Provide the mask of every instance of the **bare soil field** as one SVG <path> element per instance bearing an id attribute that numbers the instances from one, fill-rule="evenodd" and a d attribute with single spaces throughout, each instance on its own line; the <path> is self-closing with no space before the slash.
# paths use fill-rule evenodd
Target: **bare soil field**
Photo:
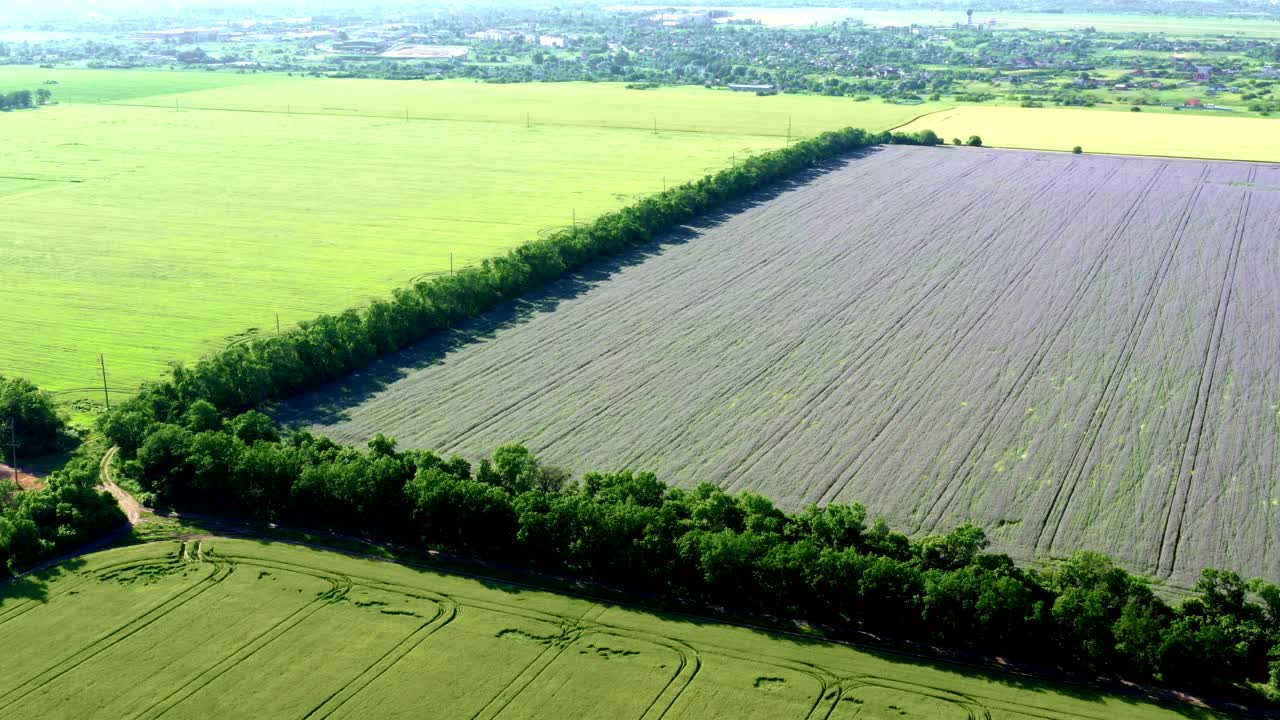
<path id="1" fill-rule="evenodd" d="M 761 492 L 792 508 L 815 502 L 861 502 L 905 531 L 926 532 L 972 520 L 988 528 L 999 548 L 1026 559 L 1061 556 L 1082 548 L 1105 551 L 1134 568 L 1182 583 L 1206 564 L 1280 579 L 1280 233 L 1280 166 L 949 148 L 886 147 L 665 240 L 661 246 L 582 275 L 281 410 L 282 419 L 354 443 L 384 431 L 406 445 L 477 457 L 506 442 L 523 442 L 547 460 L 576 472 L 633 468 L 685 485 L 701 481 Z"/>

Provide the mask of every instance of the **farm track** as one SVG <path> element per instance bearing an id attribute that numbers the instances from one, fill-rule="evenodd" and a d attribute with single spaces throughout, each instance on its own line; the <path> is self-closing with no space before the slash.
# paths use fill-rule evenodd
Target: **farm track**
<path id="1" fill-rule="evenodd" d="M 1083 210 L 1096 197 L 1099 186 L 1109 182 L 1117 172 L 1112 170 L 1098 187 L 1094 186 L 1086 197 L 1073 208 L 1073 212 L 1066 215 L 1053 231 L 1047 234 L 1044 242 L 1028 257 L 1015 274 L 1015 281 L 1005 286 L 973 323 L 962 331 L 948 349 L 947 353 L 927 371 L 931 375 L 940 373 L 963 346 L 973 333 L 986 324 L 995 311 L 1006 299 L 1008 295 L 1025 282 L 1027 272 L 1038 260 L 1045 249 L 1058 239 L 1078 211 Z M 832 487 L 839 482 L 847 483 L 850 476 L 856 476 L 864 470 L 871 455 L 880 440 L 885 437 L 885 431 L 902 417 L 913 413 L 925 399 L 924 393 L 912 397 L 906 402 L 899 403 L 887 420 L 876 429 L 871 438 L 831 482 Z M 839 496 L 844 484 L 832 493 L 829 488 L 823 491 L 822 497 Z"/>
<path id="2" fill-rule="evenodd" d="M 1085 440 L 1074 449 L 1068 462 L 1068 474 L 1056 488 L 1045 514 L 1038 526 L 1034 549 L 1038 551 L 1051 551 L 1065 514 L 1087 469 L 1086 465 L 1095 447 L 1106 418 L 1106 411 L 1114 401 L 1119 387 L 1133 359 L 1134 352 L 1142 336 L 1158 295 L 1180 246 L 1209 172 L 1207 165 L 1197 181 L 1184 209 L 1176 231 L 1146 291 L 1144 300 L 1125 338 L 1123 348 L 1107 378 L 1093 410 L 1089 415 L 1089 425 L 1085 432 Z M 1068 489 L 1064 505 L 1060 507 L 1058 502 L 1064 488 Z M 1053 524 L 1046 541 L 1045 534 L 1052 516 Z"/>
<path id="3" fill-rule="evenodd" d="M 860 451 L 852 459 L 833 474 L 831 479 L 818 495 L 818 502 L 829 502 L 839 495 L 844 483 L 848 481 L 850 468 L 866 455 L 865 451 Z M 993 233 L 990 242 L 975 249 L 958 264 L 955 272 L 944 281 L 933 286 L 926 294 L 931 294 L 945 285 L 949 285 L 954 282 L 999 239 L 999 232 Z M 988 311 L 982 314 L 967 328 L 942 359 L 933 366 L 932 374 L 942 367 L 954 351 L 963 344 L 966 337 L 984 322 L 989 313 L 1000 303 L 998 297 L 988 305 Z M 898 418 L 898 407 L 873 434 L 864 447 L 869 448 L 873 446 L 884 430 Z M 1029 197 L 1024 203 L 1018 206 L 1018 211 L 1005 215 L 997 230 L 1003 230 L 1007 221 L 1026 208 L 1034 199 Z M 1038 189 L 1037 194 L 1042 193 L 1067 178 L 1060 176 L 1052 178 Z M 924 298 L 913 308 L 911 314 L 915 314 L 924 303 Z M 1047 241 L 1041 245 L 1041 249 L 1047 245 Z M 1007 286 L 1001 295 L 1008 291 Z"/>
<path id="4" fill-rule="evenodd" d="M 1186 503 L 1196 466 L 1200 444 L 1206 422 L 1205 416 L 1212 394 L 1213 381 L 1228 315 L 1241 246 L 1243 242 L 1248 214 L 1253 193 L 1245 190 L 1242 197 L 1241 207 L 1237 215 L 1237 230 L 1233 237 L 1232 253 L 1223 277 L 1214 319 L 1214 329 L 1205 348 L 1203 364 L 1197 389 L 1195 411 L 1188 426 L 1183 455 L 1173 476 L 1176 482 L 1174 494 L 1168 509 L 1158 563 L 1158 570 L 1162 577 L 1169 577 L 1173 572 L 1181 536 L 1181 527 L 1185 515 Z M 1251 187 L 1256 179 L 1257 168 L 1250 168 L 1248 183 Z"/>
<path id="5" fill-rule="evenodd" d="M 793 510 L 814 502 L 860 502 L 898 528 L 926 534 L 972 520 L 988 529 L 997 548 L 1021 559 L 1056 557 L 1080 548 L 1097 549 L 1136 569 L 1161 568 L 1171 585 L 1188 585 L 1203 562 L 1273 578 L 1280 569 L 1280 522 L 1274 515 L 1280 446 L 1260 429 L 1279 425 L 1280 361 L 1269 348 L 1280 324 L 1261 309 L 1275 303 L 1272 278 L 1280 274 L 1265 238 L 1280 210 L 1275 168 L 1239 164 L 995 151 L 890 147 L 862 156 L 730 215 L 708 219 L 613 266 L 604 266 L 391 359 L 349 386 L 322 390 L 279 409 L 283 421 L 359 445 L 378 431 L 397 437 L 402 445 L 479 458 L 505 442 L 522 442 L 549 462 L 571 470 L 650 470 L 679 485 L 710 481 L 729 489 L 758 491 Z M 1205 512 L 1179 515 L 1189 501 Z"/>
<path id="6" fill-rule="evenodd" d="M 436 592 L 428 574 L 420 577 L 426 582 L 392 581 L 346 567 L 340 571 L 326 570 L 329 565 L 281 559 L 309 551 L 293 549 L 278 557 L 267 545 L 216 538 L 184 541 L 146 560 L 92 565 L 92 569 L 67 581 L 78 582 L 88 577 L 106 579 L 132 567 L 208 566 L 249 579 L 255 569 L 324 580 L 329 589 L 273 622 L 265 631 L 242 638 L 230 653 L 198 659 L 190 679 L 142 711 L 120 717 L 160 717 L 252 656 L 271 653 L 274 645 L 300 628 L 306 619 L 316 615 L 316 605 L 349 607 L 345 599 L 362 588 L 432 601 L 437 609 L 406 634 L 393 637 L 365 666 L 353 666 L 348 677 L 332 686 L 303 717 L 332 717 L 379 678 L 406 659 L 415 648 L 435 641 L 438 631 L 455 623 L 467 623 L 472 608 L 518 619 L 561 627 L 561 639 L 536 656 L 491 702 L 471 717 L 501 717 L 508 708 L 520 715 L 535 707 L 554 712 L 561 695 L 546 684 L 587 668 L 576 664 L 549 674 L 571 649 L 619 645 L 597 639 L 611 637 L 646 644 L 671 653 L 678 663 L 663 677 L 645 679 L 653 694 L 633 701 L 623 716 L 649 720 L 692 717 L 689 705 L 680 706 L 684 693 L 697 686 L 702 669 L 731 660 L 746 664 L 757 674 L 787 678 L 788 692 L 802 692 L 810 698 L 806 709 L 773 717 L 839 720 L 860 715 L 862 703 L 912 703 L 929 717 L 989 719 L 993 708 L 1043 720 L 1105 720 L 1106 714 L 1072 712 L 1050 706 L 1038 707 L 1033 696 L 1023 702 L 947 687 L 920 684 L 900 677 L 835 668 L 829 664 L 748 651 L 703 637 L 695 642 L 634 627 L 635 618 L 611 618 L 613 606 L 591 603 L 570 616 L 526 607 L 519 599 L 496 599 L 478 584 L 471 590 Z M 155 651 L 175 642 L 164 633 L 147 646 L 146 661 L 155 662 Z M 843 698 L 868 689 L 890 691 L 890 695 L 872 693 L 845 704 Z M 812 691 L 794 683 L 797 675 L 812 680 Z M 463 678 L 436 679 L 436 682 L 464 682 Z M 77 659 L 79 665 L 94 659 L 88 655 Z M 6 696 L 6 710 L 17 699 Z M 314 688 L 297 688 L 301 692 L 316 693 Z M 526 699 L 526 692 L 537 689 L 534 697 Z M 28 717 L 21 708 L 14 718 Z M 487 672 L 483 664 L 470 671 Z M 51 599 L 66 596 L 60 592 L 50 594 Z M 138 620 L 155 613 L 147 609 Z M 412 669 L 400 674 L 412 679 Z"/>
<path id="7" fill-rule="evenodd" d="M 890 322 L 852 361 L 841 368 L 838 373 L 808 397 L 804 404 L 806 408 L 816 405 L 815 410 L 820 412 L 825 401 L 831 397 L 831 391 L 863 368 L 868 360 L 882 351 L 891 336 L 895 334 L 905 322 L 918 314 L 929 294 L 953 279 L 963 268 L 963 264 L 958 264 L 954 273 L 947 278 L 938 281 L 921 293 L 917 301 Z M 801 418 L 781 429 L 760 443 L 754 456 L 747 462 L 730 470 L 728 474 L 737 475 L 751 472 L 760 460 L 781 446 L 785 446 L 784 441 L 803 424 Z M 921 248 L 938 240 L 937 235 L 929 235 L 905 254 L 909 258 L 917 253 Z M 970 210 L 979 202 L 975 199 L 961 210 L 962 214 Z M 858 296 L 848 305 L 851 306 L 864 299 Z M 731 484 L 728 489 L 735 489 L 735 485 Z M 865 295 L 871 295 L 872 288 Z M 819 495 L 818 500 L 824 499 Z"/>
<path id="8" fill-rule="evenodd" d="M 204 593 L 224 580 L 231 571 L 231 567 L 220 563 L 212 563 L 209 570 L 210 575 L 190 587 L 185 588 L 158 605 L 120 626 L 104 634 L 70 656 L 30 677 L 20 685 L 0 695 L 0 712 L 38 689 L 85 663 L 125 639 L 143 630 L 176 609 Z"/>
<path id="9" fill-rule="evenodd" d="M 1011 393 L 993 405 L 994 410 L 982 425 L 976 436 L 976 440 L 965 455 L 965 461 L 957 466 L 950 478 L 943 485 L 943 492 L 934 500 L 925 516 L 924 526 L 917 526 L 917 531 L 935 526 L 959 489 L 958 477 L 962 471 L 967 476 L 972 474 L 977 458 L 984 454 L 991 441 L 991 429 L 1015 398 L 1025 389 L 1027 380 L 1038 370 L 1052 347 L 1065 331 L 1081 297 L 1093 283 L 1104 266 L 1111 250 L 1128 225 L 1135 211 L 1148 197 L 1167 164 L 1160 164 L 1144 185 L 1142 190 L 1130 205 L 1121 224 L 1110 233 L 1101 251 L 1077 287 L 1069 302 L 1065 303 L 1052 324 L 1054 328 L 1024 365 L 1011 387 Z"/>
<path id="10" fill-rule="evenodd" d="M 758 260 L 728 275 L 716 278 L 710 286 L 702 289 L 699 295 L 680 301 L 684 304 L 669 309 L 669 316 L 673 318 L 696 313 L 704 304 L 720 294 L 730 291 L 737 283 L 766 267 L 773 267 L 780 262 L 785 262 L 789 251 L 785 246 L 776 249 L 773 255 Z M 450 449 L 457 446 L 477 431 L 501 420 L 504 415 L 513 408 L 521 405 L 541 392 L 543 388 L 536 388 L 507 405 L 492 409 L 488 419 L 466 428 L 457 435 L 445 441 L 442 449 Z M 606 360 L 626 349 L 619 344 L 613 351 L 589 358 L 579 365 L 546 377 L 542 381 L 544 387 L 553 387 L 561 383 L 564 378 L 574 375 L 589 363 Z M 907 183 L 915 182 L 917 191 L 923 182 L 907 176 L 891 188 L 891 192 L 900 192 Z M 641 393 L 647 384 L 646 379 L 636 383 L 631 393 Z M 603 307 L 596 312 L 597 317 L 607 316 L 615 308 Z M 961 180 L 978 168 L 972 168 L 958 175 L 956 180 Z M 618 402 L 626 402 L 631 396 L 627 393 L 614 398 Z M 493 366 L 492 372 L 502 372 L 502 365 Z M 540 348 L 530 348 L 529 356 L 536 353 Z M 669 349 L 678 339 L 673 338 L 668 344 Z M 476 379 L 483 381 L 487 375 L 483 374 Z M 589 426 L 582 426 L 581 431 L 590 430 Z M 818 202 L 816 198 L 809 202 Z M 557 439 L 551 438 L 551 444 Z M 567 430 L 566 434 L 575 430 Z"/>

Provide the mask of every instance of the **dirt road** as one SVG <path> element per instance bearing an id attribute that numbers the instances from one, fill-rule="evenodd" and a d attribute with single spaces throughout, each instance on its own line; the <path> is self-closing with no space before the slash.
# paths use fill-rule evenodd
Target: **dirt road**
<path id="1" fill-rule="evenodd" d="M 39 476 L 24 471 L 17 475 L 16 480 L 20 487 L 25 490 L 39 489 L 45 487 Z M 0 463 L 0 480 L 6 480 L 15 479 L 15 474 L 13 468 L 4 463 Z"/>
<path id="2" fill-rule="evenodd" d="M 114 447 L 105 453 L 100 463 L 100 481 L 101 487 L 115 497 L 121 508 L 125 513 L 131 525 L 136 525 L 144 521 L 144 516 L 150 516 L 153 512 L 141 504 L 112 481 L 110 467 L 112 461 L 118 452 L 118 448 Z"/>

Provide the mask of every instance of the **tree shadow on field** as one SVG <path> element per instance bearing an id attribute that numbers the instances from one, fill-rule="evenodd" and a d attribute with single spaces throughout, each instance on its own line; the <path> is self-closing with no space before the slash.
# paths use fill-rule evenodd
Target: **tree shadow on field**
<path id="1" fill-rule="evenodd" d="M 803 187 L 820 177 L 880 151 L 879 147 L 870 147 L 842 158 L 824 163 L 697 217 L 643 245 L 614 256 L 601 259 L 577 272 L 533 290 L 446 331 L 436 333 L 405 349 L 379 359 L 370 367 L 274 406 L 269 411 L 277 421 L 292 429 L 335 424 L 349 419 L 351 409 L 367 401 L 396 382 L 416 372 L 445 362 L 450 355 L 471 345 L 494 340 L 504 331 L 522 324 L 539 315 L 554 312 L 562 303 L 582 297 L 620 272 L 659 256 L 668 249 L 693 241 L 739 214 L 766 203 L 781 195 Z"/>
<path id="2" fill-rule="evenodd" d="M 42 603 L 48 602 L 50 585 L 85 566 L 85 559 L 78 557 L 65 560 L 54 567 L 0 581 L 0 613 L 3 613 L 18 602 L 32 600 Z"/>

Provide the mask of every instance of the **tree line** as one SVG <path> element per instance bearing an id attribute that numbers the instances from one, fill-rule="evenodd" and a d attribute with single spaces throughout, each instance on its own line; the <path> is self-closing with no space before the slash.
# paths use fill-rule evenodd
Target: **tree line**
<path id="1" fill-rule="evenodd" d="M 1127 573 L 1102 554 L 1082 551 L 1044 571 L 1020 568 L 1006 555 L 986 552 L 988 541 L 982 529 L 966 524 L 945 534 L 911 539 L 878 520 L 870 523 L 863 505 L 830 504 L 787 514 L 758 493 L 726 493 L 708 482 L 691 489 L 668 487 L 651 473 L 588 473 L 575 483 L 519 445 L 502 446 L 478 465 L 420 450 L 398 452 L 394 441 L 378 434 L 364 452 L 306 432 L 283 435 L 271 419 L 254 410 L 225 419 L 211 403 L 200 400 L 172 422 L 154 424 L 138 447 L 122 448 L 122 473 L 139 481 L 157 503 L 263 520 L 323 527 L 421 548 L 438 549 L 593 581 L 637 593 L 771 615 L 843 631 L 864 630 L 892 639 L 912 640 L 1176 687 L 1220 690 L 1248 682 L 1280 687 L 1280 587 L 1257 579 L 1248 582 L 1235 573 L 1205 569 L 1191 598 L 1173 607 L 1154 593 L 1148 580 Z"/>
<path id="2" fill-rule="evenodd" d="M 104 417 L 104 428 L 118 445 L 138 445 L 137 437 L 154 420 L 168 421 L 182 415 L 196 400 L 207 400 L 223 412 L 237 412 L 310 389 L 368 366 L 376 357 L 394 352 L 536 288 L 580 269 L 593 261 L 637 247 L 701 214 L 820 164 L 879 143 L 938 145 L 941 141 L 935 133 L 872 133 L 850 127 L 793 143 L 788 147 L 754 155 L 712 175 L 655 194 L 595 220 L 527 242 L 503 256 L 487 259 L 481 265 L 398 289 L 390 297 L 334 315 L 322 315 L 276 337 L 260 338 L 205 357 L 191 366 L 174 364 L 167 380 L 143 385 L 138 396 Z"/>
<path id="3" fill-rule="evenodd" d="M 33 92 L 29 90 L 21 90 L 4 93 L 0 93 L 0 111 L 4 111 L 33 108 L 39 105 L 47 104 L 51 100 L 52 94 L 47 88 L 39 88 Z"/>

